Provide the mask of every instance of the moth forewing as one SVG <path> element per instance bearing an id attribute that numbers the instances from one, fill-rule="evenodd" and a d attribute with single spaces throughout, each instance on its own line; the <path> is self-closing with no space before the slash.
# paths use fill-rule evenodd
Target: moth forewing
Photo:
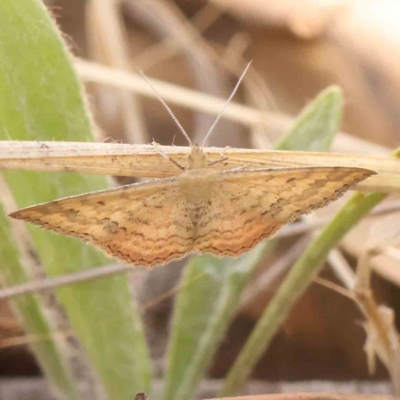
<path id="1" fill-rule="evenodd" d="M 330 167 L 301 167 L 297 168 L 261 169 L 221 172 L 219 176 L 224 187 L 241 187 L 244 199 L 252 199 L 255 203 L 250 207 L 265 215 L 269 213 L 271 217 L 275 218 L 283 223 L 290 222 L 300 215 L 321 207 L 338 198 L 346 191 L 357 183 L 376 173 L 362 168 Z"/>
<path id="2" fill-rule="evenodd" d="M 166 178 L 145 183 L 135 184 L 66 198 L 23 209 L 11 214 L 12 218 L 25 220 L 53 232 L 76 238 L 93 245 L 111 256 L 135 265 L 151 266 L 164 263 L 172 259 L 180 258 L 190 250 L 191 227 L 186 228 L 182 216 L 183 210 L 178 207 L 180 191 L 178 182 L 173 178 Z M 181 218 L 179 225 L 174 222 Z"/>

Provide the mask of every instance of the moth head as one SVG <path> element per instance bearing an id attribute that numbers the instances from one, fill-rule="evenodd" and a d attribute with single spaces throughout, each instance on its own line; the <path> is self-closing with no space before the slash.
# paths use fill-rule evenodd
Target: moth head
<path id="1" fill-rule="evenodd" d="M 206 168 L 207 166 L 207 157 L 203 150 L 204 149 L 197 144 L 196 144 L 194 145 L 193 145 L 190 152 L 188 156 L 187 169 L 193 169 Z"/>

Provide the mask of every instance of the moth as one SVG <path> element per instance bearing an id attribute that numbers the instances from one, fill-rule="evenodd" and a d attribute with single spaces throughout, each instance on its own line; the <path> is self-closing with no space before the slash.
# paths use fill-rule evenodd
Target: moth
<path id="1" fill-rule="evenodd" d="M 11 214 L 12 218 L 28 221 L 50 231 L 79 239 L 96 247 L 110 256 L 137 266 L 151 267 L 182 258 L 191 253 L 208 253 L 218 256 L 237 256 L 251 249 L 261 241 L 270 237 L 283 225 L 293 221 L 303 214 L 324 206 L 337 198 L 354 185 L 376 173 L 367 169 L 348 167 L 304 167 L 275 169 L 252 167 L 245 164 L 235 168 L 221 169 L 228 159 L 221 150 L 221 157 L 210 161 L 204 149 L 205 143 L 237 89 L 247 70 L 249 64 L 236 84 L 232 93 L 207 134 L 201 146 L 192 143 L 189 137 L 172 112 L 162 99 L 158 97 L 188 141 L 191 148 L 184 165 L 155 146 L 161 155 L 169 161 L 179 173 L 174 176 L 66 198 L 22 209 Z"/>

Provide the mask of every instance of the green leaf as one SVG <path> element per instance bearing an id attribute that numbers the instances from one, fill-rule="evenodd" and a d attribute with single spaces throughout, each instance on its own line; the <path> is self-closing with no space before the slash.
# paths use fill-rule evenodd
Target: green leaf
<path id="1" fill-rule="evenodd" d="M 31 347 L 40 365 L 54 387 L 55 387 L 69 399 L 79 399 L 79 390 L 68 366 L 68 361 L 58 343 L 51 338 L 31 344 Z M 29 274 L 19 260 L 19 252 L 15 244 L 15 239 L 9 223 L 4 214 L 2 206 L 0 209 L 0 252 L 2 261 L 0 267 L 0 274 L 2 281 L 10 285 L 29 281 Z M 13 302 L 16 310 L 24 324 L 26 333 L 41 336 L 48 335 L 52 328 L 51 320 L 46 317 L 41 299 L 33 295 L 17 297 Z"/>
<path id="2" fill-rule="evenodd" d="M 341 88 L 337 86 L 331 86 L 323 91 L 303 110 L 293 125 L 292 129 L 288 132 L 280 143 L 276 146 L 276 150 L 318 151 L 328 151 L 330 148 L 335 135 L 338 131 L 340 126 L 343 103 L 343 96 Z"/>
<path id="3" fill-rule="evenodd" d="M 199 383 L 203 376 L 205 369 L 209 364 L 235 312 L 241 293 L 247 282 L 249 277 L 260 260 L 265 250 L 265 245 L 260 245 L 250 253 L 234 259 L 227 258 L 221 259 L 210 256 L 202 256 L 192 258 L 185 270 L 181 284 L 182 288 L 175 303 L 174 314 L 171 337 L 169 341 L 168 362 L 164 400 L 188 400 L 194 397 Z"/>
<path id="4" fill-rule="evenodd" d="M 35 140 L 88 141 L 93 139 L 91 126 L 79 85 L 72 67 L 70 57 L 55 26 L 40 0 L 2 0 L 0 4 L 0 139 Z M 126 275 L 120 275 L 78 284 L 57 290 L 57 295 L 98 376 L 100 382 L 110 399 L 131 399 L 136 391 L 149 391 L 150 379 L 150 362 L 141 324 Z M 60 197 L 101 189 L 107 187 L 106 178 L 95 176 L 81 176 L 71 173 L 59 174 L 4 171 L 4 177 L 17 203 L 20 207 L 53 200 Z M 50 277 L 100 266 L 110 262 L 101 254 L 76 240 L 54 235 L 29 225 L 29 231 L 45 270 Z M 2 246 L 2 271 L 10 270 L 16 266 L 15 253 L 8 254 Z M 26 323 L 28 317 L 37 320 L 31 325 L 30 330 L 40 333 L 40 312 L 36 310 L 37 317 L 20 309 Z M 12 285 L 28 278 L 24 276 L 17 281 L 9 271 L 3 274 L 8 277 L 7 285 Z M 47 372 L 52 368 L 50 364 L 45 366 L 45 357 L 41 357 L 43 367 Z M 56 357 L 57 349 L 53 349 L 47 358 Z M 2 241 L 7 234 L 7 229 L 1 229 Z M 59 391 L 66 387 L 59 384 Z"/>

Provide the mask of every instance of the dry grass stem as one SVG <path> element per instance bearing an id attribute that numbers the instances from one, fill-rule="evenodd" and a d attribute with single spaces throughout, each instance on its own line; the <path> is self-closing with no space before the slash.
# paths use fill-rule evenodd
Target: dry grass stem
<path id="1" fill-rule="evenodd" d="M 130 70 L 130 65 L 127 35 L 121 19 L 119 1 L 111 0 L 95 0 L 88 2 L 86 12 L 86 22 L 89 51 L 94 60 L 106 65 L 128 71 Z M 107 122 L 110 126 L 118 126 L 118 121 L 122 117 L 124 133 L 115 132 L 116 137 L 124 139 L 125 142 L 132 143 L 145 143 L 148 141 L 144 122 L 136 94 L 125 90 L 117 90 L 110 88 L 99 87 L 98 90 L 100 112 L 99 113 L 102 117 L 106 116 Z"/>
<path id="2" fill-rule="evenodd" d="M 78 72 L 82 79 L 88 82 L 97 82 L 107 85 L 123 89 L 131 90 L 142 95 L 153 98 L 155 94 L 151 89 L 143 80 L 140 76 L 115 69 L 110 68 L 91 62 L 76 58 L 75 63 Z M 186 108 L 213 114 L 216 115 L 224 105 L 225 100 L 209 95 L 168 83 L 153 79 L 150 80 L 160 94 L 167 102 Z M 255 125 L 264 127 L 265 130 L 278 132 L 282 133 L 288 130 L 291 126 L 293 119 L 287 115 L 276 113 L 261 112 L 257 109 L 231 102 L 224 114 L 223 118 L 229 119 L 250 127 Z M 344 133 L 339 133 L 334 143 L 334 149 L 339 149 L 342 151 L 355 151 L 363 153 L 388 155 L 390 150 L 386 148 L 359 138 L 356 138 Z"/>
<path id="3" fill-rule="evenodd" d="M 400 353 L 400 340 L 394 322 L 393 311 L 387 307 L 377 305 L 370 285 L 371 277 L 370 258 L 378 252 L 380 248 L 380 244 L 377 245 L 377 240 L 371 229 L 371 236 L 363 254 L 360 258 L 357 267 L 357 279 L 354 291 L 357 303 L 367 319 L 365 326 L 367 333 L 366 352 L 370 369 L 374 368 L 374 354 L 377 354 L 389 372 L 394 387 L 397 394 L 400 394 L 400 372 L 398 368 Z M 388 233 L 389 232 L 385 232 L 385 237 Z"/>
<path id="4" fill-rule="evenodd" d="M 95 270 L 85 271 L 87 276 L 76 273 L 61 277 L 49 278 L 40 282 L 32 282 L 36 287 L 25 287 L 26 291 L 22 294 L 22 284 L 20 293 L 15 292 L 11 295 L 15 296 L 25 294 L 34 289 L 35 292 L 48 290 L 86 280 L 95 279 L 117 273 L 134 272 L 131 267 L 124 268 L 122 264 L 115 264 L 96 269 L 97 271 L 101 269 L 100 274 L 89 274 Z M 70 329 L 65 330 L 58 330 L 48 333 L 40 335 L 34 334 L 18 336 L 7 338 L 0 341 L 0 350 L 11 347 L 35 343 L 54 338 L 65 338 L 75 336 L 74 330 Z M 142 313 L 158 304 L 162 301 L 173 296 L 185 287 L 193 284 L 203 277 L 204 273 L 200 273 L 185 284 L 179 284 L 166 292 L 140 305 L 139 310 Z M 116 322 L 115 318 L 106 322 Z"/>
<path id="5" fill-rule="evenodd" d="M 141 0 L 125 3 L 125 9 L 132 19 L 138 20 L 150 30 L 162 37 L 173 37 L 179 48 L 181 53 L 187 58 L 191 68 L 195 86 L 199 91 L 211 94 L 219 97 L 223 97 L 227 91 L 227 82 L 225 74 L 217 68 L 213 60 L 212 54 L 202 40 L 197 40 L 201 37 L 174 3 L 156 0 L 149 2 Z M 195 141 L 199 141 L 212 123 L 214 119 L 207 113 L 198 113 L 194 116 L 195 120 L 193 137 Z M 223 124 L 228 124 L 222 131 L 231 131 L 230 134 L 235 137 L 235 131 L 239 132 L 239 126 L 231 125 L 227 120 Z M 162 18 L 158 17 L 162 14 Z"/>
<path id="6" fill-rule="evenodd" d="M 318 277 L 314 277 L 314 282 L 331 290 L 343 296 L 348 298 L 354 302 L 355 298 L 354 294 L 350 290 L 346 289 L 339 285 L 323 278 Z"/>
<path id="7" fill-rule="evenodd" d="M 115 274 L 133 271 L 132 267 L 122 264 L 112 264 L 93 269 L 76 272 L 71 274 L 58 277 L 45 278 L 38 281 L 34 281 L 16 286 L 7 288 L 0 289 L 0 300 L 30 293 L 36 293 L 42 291 L 71 285 L 75 283 L 96 279 Z"/>
<path id="8" fill-rule="evenodd" d="M 259 274 L 255 280 L 252 280 L 246 288 L 240 304 L 239 309 L 244 309 L 250 306 L 257 298 L 260 295 L 270 288 L 290 267 L 301 254 L 304 250 L 309 242 L 309 237 L 304 237 L 299 240 L 275 262 Z"/>
<path id="9" fill-rule="evenodd" d="M 346 259 L 340 251 L 336 250 L 332 250 L 328 256 L 328 261 L 331 268 L 333 272 L 340 282 L 349 290 L 353 290 L 355 285 L 356 280 L 355 275 L 353 271 L 348 263 Z"/>
<path id="10" fill-rule="evenodd" d="M 34 142 L 0 141 L 0 168 L 33 170 L 38 171 L 70 171 L 108 175 L 143 177 L 165 177 L 177 175 L 179 171 L 171 162 L 160 155 L 159 151 L 152 145 L 128 145 L 113 143 L 45 142 Z M 227 158 L 226 162 L 217 164 L 216 167 L 225 170 L 246 165 L 255 168 L 265 167 L 328 166 L 356 167 L 369 169 L 378 173 L 357 186 L 358 190 L 371 191 L 375 189 L 381 192 L 400 192 L 400 160 L 395 158 L 345 154 L 303 152 L 289 151 L 267 151 L 246 149 L 216 148 L 211 147 L 203 149 L 211 162 L 221 158 L 222 153 Z M 166 155 L 170 155 L 177 162 L 183 165 L 191 148 L 188 147 L 158 146 Z"/>

